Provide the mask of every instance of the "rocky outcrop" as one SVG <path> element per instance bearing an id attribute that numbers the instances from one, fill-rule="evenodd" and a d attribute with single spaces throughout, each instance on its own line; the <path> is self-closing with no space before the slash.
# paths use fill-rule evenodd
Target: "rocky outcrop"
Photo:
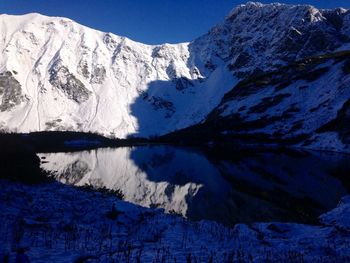
<path id="1" fill-rule="evenodd" d="M 69 99 L 73 100 L 78 103 L 85 102 L 89 97 L 91 93 L 84 85 L 84 84 L 71 73 L 69 72 L 68 68 L 62 65 L 60 61 L 56 61 L 51 68 L 50 73 L 50 78 L 49 80 L 52 85 L 63 92 Z"/>
<path id="2" fill-rule="evenodd" d="M 24 100 L 24 96 L 22 95 L 22 91 L 20 83 L 19 83 L 10 71 L 5 71 L 7 72 L 0 73 L 0 96 L 1 100 L 0 107 L 0 111 L 2 112 L 10 110 L 14 107 L 18 105 Z"/>

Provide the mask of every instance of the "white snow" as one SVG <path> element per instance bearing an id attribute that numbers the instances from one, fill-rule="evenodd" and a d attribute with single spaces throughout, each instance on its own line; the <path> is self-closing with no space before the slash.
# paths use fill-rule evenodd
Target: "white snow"
<path id="1" fill-rule="evenodd" d="M 0 118 L 3 128 L 11 131 L 24 132 L 47 130 L 75 130 L 98 133 L 114 137 L 124 137 L 134 134 L 145 136 L 160 134 L 182 128 L 200 121 L 219 103 L 221 98 L 237 81 L 226 69 L 224 63 L 209 75 L 204 75 L 192 61 L 188 43 L 173 45 L 167 44 L 154 46 L 146 45 L 109 33 L 103 33 L 80 25 L 69 19 L 43 16 L 38 14 L 30 14 L 22 16 L 1 15 L 0 30 L 3 36 L 0 46 L 3 55 L 0 60 L 0 71 L 15 71 L 14 77 L 20 82 L 23 94 L 27 100 L 8 111 L 0 112 Z M 50 84 L 50 70 L 54 65 L 65 66 L 91 93 L 89 99 L 81 104 L 71 100 L 61 91 Z M 175 89 L 177 79 L 186 79 L 183 88 Z M 94 76 L 94 72 L 99 69 L 106 72 L 100 79 Z M 57 76 L 63 83 L 67 83 L 67 79 L 62 74 Z M 50 126 L 49 122 L 55 122 L 55 127 Z M 147 91 L 147 97 L 143 98 Z"/>
<path id="2" fill-rule="evenodd" d="M 0 72 L 8 71 L 17 72 L 14 76 L 21 84 L 24 100 L 18 105 L 0 113 L 0 129 L 15 132 L 25 132 L 51 130 L 64 130 L 94 132 L 110 137 L 147 136 L 163 134 L 201 122 L 219 103 L 224 94 L 234 86 L 244 74 L 251 74 L 255 69 L 271 70 L 299 58 L 317 53 L 316 46 L 319 31 L 326 43 L 337 35 L 336 30 L 349 37 L 349 22 L 347 10 L 337 10 L 343 17 L 342 28 L 336 29 L 327 20 L 325 11 L 306 5 L 263 4 L 250 2 L 233 9 L 225 20 L 211 29 L 208 33 L 189 43 L 154 45 L 146 45 L 109 33 L 100 32 L 78 24 L 67 18 L 49 17 L 38 14 L 31 14 L 20 16 L 0 15 L 0 30 L 1 34 L 0 49 L 2 55 L 0 59 Z M 55 65 L 64 66 L 79 81 L 83 84 L 89 94 L 88 100 L 79 103 L 68 98 L 67 94 L 50 83 L 50 72 Z M 330 46 L 323 52 L 343 49 L 348 44 L 338 39 L 330 42 Z M 300 37 L 304 47 L 288 43 L 295 35 Z M 58 78 L 63 84 L 68 81 L 66 77 L 59 74 Z"/>
<path id="3" fill-rule="evenodd" d="M 73 262 L 81 257 L 88 257 L 90 262 L 187 262 L 191 261 L 206 262 L 211 259 L 215 263 L 228 262 L 348 262 L 350 258 L 349 241 L 349 197 L 344 198 L 337 208 L 321 216 L 319 225 L 308 225 L 289 223 L 269 223 L 239 224 L 231 228 L 210 221 L 190 222 L 180 217 L 165 214 L 160 210 L 142 208 L 120 200 L 115 197 L 93 192 L 84 191 L 55 183 L 33 186 L 1 181 L 3 188 L 0 194 L 0 213 L 1 219 L 0 232 L 2 240 L 0 256 L 9 253 L 11 262 L 14 261 L 17 247 L 24 247 L 31 262 Z M 108 216 L 111 212 L 113 204 L 118 212 L 114 217 Z"/>

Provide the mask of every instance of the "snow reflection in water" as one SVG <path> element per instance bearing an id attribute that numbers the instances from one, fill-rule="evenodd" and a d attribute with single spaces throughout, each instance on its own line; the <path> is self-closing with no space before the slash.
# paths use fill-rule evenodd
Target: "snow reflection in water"
<path id="1" fill-rule="evenodd" d="M 345 182 L 350 162 L 347 156 L 332 154 L 288 153 L 276 153 L 270 152 L 232 155 L 227 153 L 223 159 L 220 154 L 209 152 L 204 153 L 197 149 L 182 148 L 167 146 L 139 146 L 141 147 L 106 148 L 82 152 L 38 154 L 42 159 L 41 167 L 50 172 L 55 179 L 63 183 L 77 186 L 88 185 L 98 188 L 118 189 L 124 194 L 124 200 L 147 207 L 155 207 L 164 208 L 166 212 L 174 212 L 193 220 L 208 219 L 231 225 L 238 222 L 275 221 L 288 221 L 309 222 L 313 220 L 321 213 L 335 207 L 340 198 L 348 192 Z"/>

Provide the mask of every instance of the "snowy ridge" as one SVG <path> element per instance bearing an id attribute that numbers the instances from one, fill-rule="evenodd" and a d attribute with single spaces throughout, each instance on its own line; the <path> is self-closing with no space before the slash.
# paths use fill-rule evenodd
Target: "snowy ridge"
<path id="1" fill-rule="evenodd" d="M 237 75 L 244 77 L 254 72 L 269 71 L 297 60 L 306 57 L 333 51 L 344 46 L 345 43 L 349 43 L 349 21 L 350 15 L 349 11 L 341 8 L 332 10 L 321 10 L 309 5 L 289 5 L 276 3 L 264 5 L 260 3 L 248 2 L 247 4 L 239 6 L 231 11 L 223 23 L 218 25 L 212 29 L 205 35 L 194 41 L 197 46 L 203 47 L 202 53 L 210 54 L 214 54 L 226 61 L 228 61 L 230 69 Z"/>
<path id="2" fill-rule="evenodd" d="M 223 81 L 227 89 L 234 83 L 234 77 L 220 67 L 204 82 L 200 72 L 190 60 L 189 43 L 173 45 L 167 44 L 155 46 L 146 45 L 108 33 L 99 32 L 80 25 L 66 18 L 53 18 L 35 14 L 21 16 L 2 15 L 0 25 L 4 36 L 0 48 L 4 55 L 0 62 L 1 70 L 5 76 L 0 80 L 5 83 L 17 81 L 20 85 L 17 94 L 12 94 L 3 84 L 2 109 L 0 113 L 1 125 L 4 130 L 24 132 L 47 130 L 72 130 L 101 133 L 108 136 L 123 137 L 132 134 L 147 135 L 161 133 L 192 124 L 202 119 L 209 110 L 218 103 L 225 90 L 210 89 Z"/>
<path id="3" fill-rule="evenodd" d="M 0 50 L 3 55 L 0 60 L 0 129 L 4 131 L 21 132 L 60 130 L 95 132 L 106 136 L 123 138 L 134 135 L 141 136 L 150 136 L 163 134 L 201 122 L 220 102 L 222 98 L 239 80 L 257 72 L 273 70 L 303 57 L 346 49 L 350 41 L 350 12 L 344 9 L 321 10 L 305 5 L 262 4 L 250 2 L 236 8 L 220 23 L 203 36 L 190 43 L 155 45 L 146 45 L 109 33 L 104 33 L 82 26 L 69 19 L 31 14 L 20 16 L 1 15 L 0 20 L 1 39 Z"/>
<path id="4" fill-rule="evenodd" d="M 271 141 L 288 141 L 292 144 L 300 147 L 319 150 L 327 150 L 345 152 L 350 152 L 349 144 L 350 130 L 348 124 L 349 116 L 350 94 L 349 84 L 350 78 L 349 70 L 350 60 L 350 51 L 336 53 L 305 59 L 281 69 L 246 80 L 241 82 L 225 95 L 221 103 L 208 117 L 207 122 L 221 123 L 220 132 L 229 136 L 232 135 L 249 134 L 253 137 L 257 135 Z"/>

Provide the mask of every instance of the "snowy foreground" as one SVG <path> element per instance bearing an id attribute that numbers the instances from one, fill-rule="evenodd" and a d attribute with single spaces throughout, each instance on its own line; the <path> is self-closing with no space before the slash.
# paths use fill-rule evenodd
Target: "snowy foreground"
<path id="1" fill-rule="evenodd" d="M 320 217 L 320 224 L 315 226 L 298 224 L 272 223 L 239 224 L 231 229 L 210 221 L 191 222 L 174 215 L 164 214 L 162 210 L 147 209 L 120 200 L 113 195 L 80 189 L 56 183 L 29 185 L 0 181 L 0 209 L 1 223 L 0 227 L 1 247 L 0 253 L 10 253 L 10 263 L 15 257 L 17 247 L 24 247 L 31 262 L 350 262 L 350 197 L 344 197 L 338 207 Z"/>

